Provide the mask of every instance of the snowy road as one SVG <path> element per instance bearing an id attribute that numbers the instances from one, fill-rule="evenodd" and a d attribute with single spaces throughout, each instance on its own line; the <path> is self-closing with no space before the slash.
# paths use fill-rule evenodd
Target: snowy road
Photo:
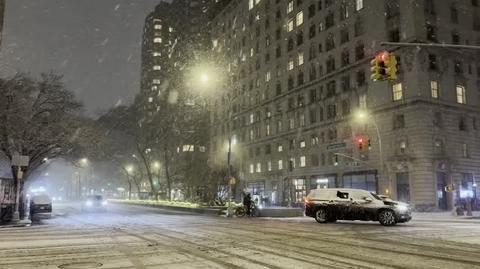
<path id="1" fill-rule="evenodd" d="M 480 223 L 467 221 L 449 222 L 414 221 L 393 227 L 383 227 L 376 223 L 342 222 L 321 225 L 309 218 L 275 219 L 230 219 L 167 211 L 158 209 L 129 206 L 110 205 L 108 213 L 81 214 L 75 207 L 65 207 L 57 209 L 58 215 L 50 219 L 41 220 L 39 224 L 31 227 L 0 229 L 0 268 L 201 268 L 456 268 L 480 268 Z"/>

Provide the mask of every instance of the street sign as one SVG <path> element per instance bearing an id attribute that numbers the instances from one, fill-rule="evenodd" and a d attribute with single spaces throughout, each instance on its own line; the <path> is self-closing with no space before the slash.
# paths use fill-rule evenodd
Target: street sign
<path id="1" fill-rule="evenodd" d="M 344 143 L 335 143 L 327 145 L 327 150 L 331 151 L 334 150 L 345 149 L 347 146 L 347 144 L 343 142 Z"/>
<path id="2" fill-rule="evenodd" d="M 22 155 L 16 154 L 15 153 L 12 157 L 12 160 L 11 165 L 14 166 L 23 166 L 25 167 L 29 165 L 29 156 Z"/>

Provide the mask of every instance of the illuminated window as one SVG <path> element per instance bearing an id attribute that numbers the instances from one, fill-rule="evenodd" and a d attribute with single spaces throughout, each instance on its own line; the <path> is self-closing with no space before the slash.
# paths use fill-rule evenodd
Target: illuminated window
<path id="1" fill-rule="evenodd" d="M 303 141 L 300 141 L 300 148 L 305 148 L 306 146 L 305 140 L 301 140 Z"/>
<path id="2" fill-rule="evenodd" d="M 155 24 L 154 27 L 154 29 L 159 30 L 163 29 L 162 28 L 162 25 L 160 24 Z"/>
<path id="3" fill-rule="evenodd" d="M 268 171 L 272 171 L 272 165 L 271 161 L 268 161 L 267 164 L 267 169 Z"/>
<path id="4" fill-rule="evenodd" d="M 466 104 L 466 94 L 465 87 L 461 85 L 456 85 L 456 89 L 457 103 L 462 104 Z"/>
<path id="5" fill-rule="evenodd" d="M 160 69 L 161 71 L 161 66 L 159 65 L 155 65 L 154 67 L 153 65 L 153 70 L 159 71 Z"/>
<path id="6" fill-rule="evenodd" d="M 159 52 L 153 52 L 153 56 L 156 57 L 160 57 L 162 54 Z"/>
<path id="7" fill-rule="evenodd" d="M 439 97 L 439 93 L 438 82 L 436 81 L 431 81 L 430 86 L 431 84 L 431 94 L 432 98 L 438 99 Z"/>
<path id="8" fill-rule="evenodd" d="M 152 83 L 155 84 L 161 84 L 161 83 L 160 79 L 153 79 Z"/>
<path id="9" fill-rule="evenodd" d="M 249 170 L 250 174 L 253 174 L 254 172 L 254 164 L 250 164 Z"/>
<path id="10" fill-rule="evenodd" d="M 271 72 L 269 71 L 268 70 L 265 76 L 265 81 L 268 82 L 271 80 Z"/>
<path id="11" fill-rule="evenodd" d="M 291 70 L 294 68 L 294 63 L 293 59 L 290 59 L 288 63 L 287 69 L 290 71 Z"/>
<path id="12" fill-rule="evenodd" d="M 256 171 L 257 173 L 261 173 L 261 163 L 257 163 L 256 167 Z"/>
<path id="13" fill-rule="evenodd" d="M 362 9 L 363 9 L 363 0 L 356 0 L 356 4 L 355 8 L 356 6 L 356 11 L 358 11 Z"/>
<path id="14" fill-rule="evenodd" d="M 254 115 L 252 112 L 250 115 L 250 122 L 251 124 L 254 123 Z"/>
<path id="15" fill-rule="evenodd" d="M 293 19 L 289 19 L 287 25 L 287 32 L 291 32 L 294 28 L 294 21 Z"/>
<path id="16" fill-rule="evenodd" d="M 287 9 L 287 14 L 288 14 L 293 11 L 293 0 L 292 0 L 288 2 Z"/>
<path id="17" fill-rule="evenodd" d="M 162 43 L 162 38 L 158 37 L 154 38 L 154 43 Z"/>
<path id="18" fill-rule="evenodd" d="M 304 64 L 304 54 L 303 52 L 299 52 L 298 55 L 298 65 L 300 66 Z"/>
<path id="19" fill-rule="evenodd" d="M 402 85 L 401 83 L 397 83 L 392 86 L 393 97 L 393 101 L 398 101 L 403 99 L 403 92 Z"/>
<path id="20" fill-rule="evenodd" d="M 171 27 L 169 27 L 169 32 L 173 32 L 174 29 Z"/>
<path id="21" fill-rule="evenodd" d="M 249 0 L 249 10 L 253 9 L 254 5 L 254 0 Z"/>
<path id="22" fill-rule="evenodd" d="M 148 102 L 151 102 L 149 103 L 153 102 L 153 98 L 151 97 L 149 97 L 148 100 Z"/>
<path id="23" fill-rule="evenodd" d="M 303 11 L 301 11 L 297 13 L 296 18 L 296 25 L 299 26 L 303 24 Z"/>
<path id="24" fill-rule="evenodd" d="M 283 160 L 278 160 L 278 170 L 282 170 L 283 168 Z"/>
<path id="25" fill-rule="evenodd" d="M 306 157 L 304 156 L 300 156 L 300 167 L 305 167 L 306 165 Z"/>
<path id="26" fill-rule="evenodd" d="M 182 150 L 184 152 L 193 152 L 194 150 L 194 145 L 183 145 Z"/>

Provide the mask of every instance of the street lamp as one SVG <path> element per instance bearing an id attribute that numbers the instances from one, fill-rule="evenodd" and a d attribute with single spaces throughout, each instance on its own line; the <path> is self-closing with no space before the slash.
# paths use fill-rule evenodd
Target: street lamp
<path id="1" fill-rule="evenodd" d="M 127 165 L 125 168 L 127 176 L 127 180 L 129 185 L 129 190 L 128 199 L 131 200 L 131 186 L 130 173 L 134 172 L 132 171 L 134 170 L 132 165 Z"/>
<path id="2" fill-rule="evenodd" d="M 378 126 L 375 120 L 372 115 L 371 115 L 366 111 L 362 110 L 358 110 L 354 115 L 355 119 L 359 122 L 364 123 L 368 121 L 369 122 L 374 126 L 376 133 L 379 146 L 379 152 L 380 168 L 379 170 L 380 174 L 383 174 L 384 163 L 383 159 L 382 144 L 380 131 Z M 392 185 L 388 175 L 387 176 L 389 185 L 387 191 L 386 189 L 386 194 L 390 194 L 391 193 Z"/>

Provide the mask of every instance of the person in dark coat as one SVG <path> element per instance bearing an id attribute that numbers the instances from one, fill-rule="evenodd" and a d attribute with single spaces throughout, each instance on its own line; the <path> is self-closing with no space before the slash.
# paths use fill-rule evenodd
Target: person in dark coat
<path id="1" fill-rule="evenodd" d="M 250 207 L 251 209 L 251 204 L 252 202 L 250 193 L 248 193 L 248 194 L 244 196 L 243 203 L 246 213 L 247 216 L 250 216 L 251 212 Z"/>

